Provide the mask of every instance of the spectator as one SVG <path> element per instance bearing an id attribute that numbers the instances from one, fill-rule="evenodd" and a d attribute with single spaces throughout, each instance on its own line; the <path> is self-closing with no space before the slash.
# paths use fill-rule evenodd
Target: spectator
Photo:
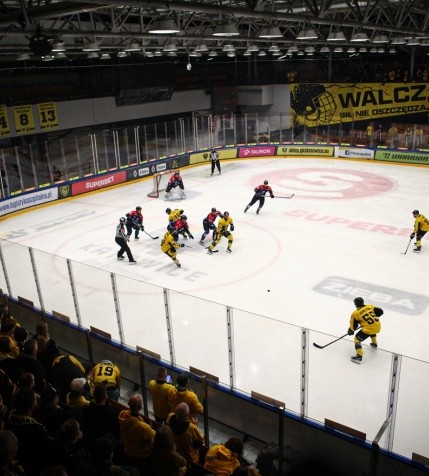
<path id="1" fill-rule="evenodd" d="M 20 356 L 23 352 L 24 345 L 27 340 L 29 336 L 28 331 L 24 328 L 17 324 L 14 330 L 14 334 L 13 336 L 17 345 L 19 349 Z"/>
<path id="2" fill-rule="evenodd" d="M 151 460 L 151 476 L 184 476 L 187 469 L 187 463 L 186 459 L 176 452 L 176 450 L 172 432 L 170 428 L 166 426 L 161 426 L 156 433 L 154 439 L 154 447 Z"/>
<path id="3" fill-rule="evenodd" d="M 16 437 L 13 432 L 5 430 L 1 430 L 0 433 L 0 474 L 3 476 L 25 476 L 25 472 L 23 468 L 16 459 L 18 448 L 18 441 Z"/>
<path id="4" fill-rule="evenodd" d="M 189 379 L 188 375 L 185 372 L 177 376 L 177 382 L 176 386 L 170 388 L 169 391 L 168 399 L 170 410 L 173 413 L 179 403 L 183 402 L 187 403 L 189 410 L 189 414 L 190 418 L 194 423 L 198 423 L 198 414 L 201 414 L 203 411 L 203 406 L 199 401 L 197 395 L 188 387 Z"/>
<path id="5" fill-rule="evenodd" d="M 243 464 L 235 469 L 231 474 L 231 476 L 260 476 L 260 472 L 255 468 L 252 466 Z"/>
<path id="6" fill-rule="evenodd" d="M 63 355 L 58 352 L 53 361 L 51 370 L 48 376 L 50 382 L 57 390 L 60 396 L 60 400 L 65 399 L 66 394 L 69 392 L 72 380 L 76 378 L 83 378 L 85 375 L 85 369 L 81 363 L 73 356 L 69 355 L 70 356 Z"/>
<path id="7" fill-rule="evenodd" d="M 155 419 L 158 423 L 163 423 L 167 417 L 170 411 L 168 400 L 168 395 L 172 385 L 166 381 L 168 376 L 167 373 L 167 369 L 164 367 L 159 367 L 157 371 L 156 378 L 150 381 L 148 385 L 149 391 L 152 397 L 153 411 Z"/>
<path id="8" fill-rule="evenodd" d="M 9 308 L 6 304 L 5 306 L 3 306 L 1 311 L 0 318 L 0 326 L 1 324 L 5 318 L 9 318 L 13 316 L 11 314 Z"/>
<path id="9" fill-rule="evenodd" d="M 5 373 L 0 368 L 0 430 L 4 428 L 5 422 L 8 415 L 9 408 L 12 408 L 13 394 L 15 387 L 13 383 Z"/>
<path id="10" fill-rule="evenodd" d="M 51 436 L 56 435 L 61 425 L 67 418 L 68 414 L 59 404 L 59 397 L 55 388 L 49 386 L 44 389 L 40 396 L 40 399 L 33 412 L 34 418 L 43 425 Z"/>
<path id="11" fill-rule="evenodd" d="M 63 466 L 51 466 L 44 469 L 43 470 L 40 474 L 40 476 L 68 476 L 67 472 Z"/>
<path id="12" fill-rule="evenodd" d="M 68 476 L 79 476 L 78 468 L 81 460 L 84 457 L 85 453 L 82 443 L 82 433 L 78 421 L 70 417 L 61 424 L 57 438 L 55 440 L 55 449 L 53 458 L 57 465 L 65 466 Z"/>
<path id="13" fill-rule="evenodd" d="M 42 365 L 45 371 L 45 374 L 48 375 L 51 370 L 53 361 L 59 354 L 58 348 L 55 342 L 50 338 L 48 330 L 48 325 L 46 322 L 39 323 L 36 328 L 36 332 L 32 339 L 36 340 L 38 344 L 38 349 L 37 358 Z"/>
<path id="14" fill-rule="evenodd" d="M 150 456 L 152 451 L 155 432 L 144 420 L 140 413 L 143 407 L 143 400 L 141 395 L 136 393 L 131 396 L 128 403 L 130 409 L 121 411 L 118 418 L 125 455 L 132 461 L 134 465 L 144 472 L 149 470 L 150 466 Z"/>
<path id="15" fill-rule="evenodd" d="M 237 438 L 231 438 L 224 444 L 218 444 L 211 447 L 206 454 L 205 459 L 204 468 L 209 469 L 215 476 L 229 476 L 237 467 L 241 466 L 241 463 L 243 451 L 243 444 L 241 440 Z"/>
<path id="16" fill-rule="evenodd" d="M 398 129 L 397 128 L 394 122 L 388 131 L 389 136 L 390 140 L 390 147 L 392 148 L 396 148 L 397 146 Z"/>
<path id="17" fill-rule="evenodd" d="M 15 358 L 19 356 L 20 351 L 19 346 L 14 336 L 15 329 L 17 325 L 17 321 L 12 317 L 3 319 L 1 326 L 0 332 L 0 336 L 4 336 L 9 340 L 10 348 L 10 355 Z"/>
<path id="18" fill-rule="evenodd" d="M 139 472 L 136 468 L 129 466 L 118 466 L 112 463 L 114 448 L 113 444 L 106 436 L 95 440 L 92 446 L 92 450 L 90 455 L 83 458 L 79 466 L 79 476 L 140 476 Z"/>
<path id="19" fill-rule="evenodd" d="M 416 130 L 415 131 L 416 143 L 416 147 L 418 147 L 422 144 L 423 140 L 423 130 L 421 126 L 417 126 Z"/>
<path id="20" fill-rule="evenodd" d="M 97 364 L 96 364 L 92 370 L 91 376 L 91 380 L 94 386 L 98 384 L 103 383 L 106 385 L 108 397 L 113 400 L 117 401 L 119 400 L 121 384 L 121 374 L 119 368 L 109 360 L 104 360 Z"/>
<path id="21" fill-rule="evenodd" d="M 46 377 L 45 372 L 41 363 L 37 360 L 38 346 L 37 340 L 32 339 L 28 339 L 24 344 L 22 355 L 20 355 L 17 359 L 18 372 L 29 372 L 33 374 L 35 381 L 35 391 L 40 394 L 44 389 L 46 385 Z"/>
<path id="22" fill-rule="evenodd" d="M 83 415 L 82 428 L 85 438 L 86 448 L 89 449 L 90 443 L 96 439 L 108 435 L 113 438 L 114 441 L 119 441 L 120 437 L 120 432 L 118 418 L 118 412 L 110 406 L 106 405 L 107 391 L 105 384 L 97 384 L 95 387 L 93 396 L 95 400 L 83 409 Z"/>
<path id="23" fill-rule="evenodd" d="M 11 351 L 11 341 L 8 336 L 0 336 L 0 369 L 4 371 L 6 375 L 10 378 L 12 382 L 16 383 L 18 376 L 18 370 L 17 363 L 16 359 L 12 356 Z"/>
<path id="24" fill-rule="evenodd" d="M 86 381 L 84 377 L 73 379 L 70 385 L 70 391 L 67 395 L 66 400 L 66 405 L 68 409 L 72 411 L 75 415 L 76 419 L 80 422 L 82 422 L 84 409 L 91 403 L 87 400 L 83 394 Z"/>
<path id="25" fill-rule="evenodd" d="M 36 404 L 36 395 L 34 391 L 28 388 L 18 390 L 15 396 L 14 403 L 14 408 L 10 413 L 7 428 L 15 434 L 18 440 L 18 449 L 17 456 L 25 471 L 28 476 L 38 475 L 43 468 L 49 463 L 49 458 L 51 454 L 53 440 L 50 437 L 47 431 L 38 421 L 33 418 L 33 410 Z"/>
<path id="26" fill-rule="evenodd" d="M 200 461 L 200 453 L 199 451 L 203 444 L 204 438 L 200 432 L 196 424 L 191 422 L 189 418 L 189 408 L 185 401 L 176 406 L 175 413 L 170 414 L 167 418 L 166 424 L 172 430 L 173 436 L 177 450 L 186 460 L 198 464 Z"/>

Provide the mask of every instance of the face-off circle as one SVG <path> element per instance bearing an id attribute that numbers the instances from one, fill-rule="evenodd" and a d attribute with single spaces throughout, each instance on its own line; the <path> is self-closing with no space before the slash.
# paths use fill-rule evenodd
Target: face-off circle
<path id="1" fill-rule="evenodd" d="M 289 195 L 293 193 L 301 198 L 340 199 L 349 199 L 367 197 L 383 194 L 392 190 L 396 187 L 396 183 L 386 177 L 368 172 L 338 169 L 308 168 L 297 168 L 269 172 L 251 179 L 251 184 L 255 187 L 267 179 L 273 190 L 275 195 Z"/>

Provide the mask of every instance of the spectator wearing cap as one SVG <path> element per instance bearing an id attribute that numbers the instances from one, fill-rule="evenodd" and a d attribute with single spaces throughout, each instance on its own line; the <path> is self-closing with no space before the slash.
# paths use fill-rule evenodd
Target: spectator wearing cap
<path id="1" fill-rule="evenodd" d="M 188 404 L 189 410 L 189 417 L 194 423 L 198 423 L 198 415 L 203 413 L 203 407 L 198 398 L 196 394 L 188 387 L 189 379 L 188 375 L 186 373 L 182 373 L 177 376 L 176 385 L 171 387 L 169 390 L 168 401 L 171 412 L 174 412 L 178 404 L 184 402 Z"/>
<path id="2" fill-rule="evenodd" d="M 112 406 L 106 405 L 107 395 L 107 389 L 105 384 L 97 384 L 94 389 L 93 396 L 93 400 L 89 405 L 84 408 L 83 413 L 82 428 L 85 438 L 85 442 L 86 448 L 89 448 L 92 442 L 97 438 L 107 435 L 112 438 L 113 441 L 119 441 L 120 435 L 118 416 L 119 413 Z"/>
<path id="3" fill-rule="evenodd" d="M 121 374 L 119 368 L 109 360 L 102 360 L 100 363 L 96 364 L 92 370 L 91 376 L 91 380 L 94 386 L 98 384 L 102 383 L 106 385 L 108 397 L 113 400 L 117 401 L 119 400 L 121 384 Z"/>
<path id="4" fill-rule="evenodd" d="M 102 437 L 94 440 L 90 454 L 81 460 L 78 470 L 78 474 L 84 476 L 106 476 L 110 475 L 114 476 L 140 476 L 140 472 L 135 468 L 131 466 L 118 466 L 112 463 L 114 451 L 114 446 L 108 437 Z"/>
<path id="5" fill-rule="evenodd" d="M 79 422 L 82 422 L 83 416 L 83 412 L 85 407 L 89 406 L 90 402 L 85 397 L 83 394 L 86 381 L 87 380 L 83 377 L 73 379 L 70 385 L 70 391 L 66 397 L 66 404 L 67 408 L 75 414 L 76 418 Z"/>
<path id="6" fill-rule="evenodd" d="M 182 455 L 186 460 L 195 463 L 199 463 L 200 459 L 199 449 L 203 446 L 204 438 L 200 432 L 196 424 L 190 421 L 189 416 L 189 407 L 184 401 L 183 403 L 178 404 L 174 413 L 169 414 L 165 424 L 172 430 L 173 436 L 178 453 Z"/>
<path id="7" fill-rule="evenodd" d="M 12 317 L 3 319 L 0 330 L 0 336 L 4 336 L 9 340 L 10 348 L 10 355 L 15 358 L 19 356 L 20 352 L 19 346 L 14 336 L 16 325 L 17 327 L 17 321 Z"/>
<path id="8" fill-rule="evenodd" d="M 52 364 L 51 370 L 48 376 L 49 381 L 57 390 L 60 396 L 60 400 L 63 400 L 70 390 L 70 385 L 73 379 L 77 378 L 81 378 L 85 376 L 85 369 L 81 362 L 72 355 L 63 355 L 58 352 L 53 361 Z"/>
<path id="9" fill-rule="evenodd" d="M 33 414 L 34 418 L 42 424 L 47 430 L 50 435 L 53 436 L 57 434 L 61 424 L 67 419 L 68 413 L 59 404 L 59 397 L 55 388 L 49 386 L 41 392 L 39 401 L 34 409 Z"/>
<path id="10" fill-rule="evenodd" d="M 153 447 L 153 443 L 155 432 L 150 425 L 145 422 L 141 413 L 143 406 L 143 400 L 141 394 L 136 393 L 131 396 L 128 403 L 130 409 L 121 411 L 118 417 L 123 445 L 125 454 L 143 473 L 148 471 L 150 467 L 150 457 Z"/>
<path id="11" fill-rule="evenodd" d="M 13 432 L 6 430 L 2 430 L 0 433 L 0 474 L 6 476 L 25 476 L 25 472 L 23 468 L 20 464 L 16 459 L 18 448 L 18 441 L 16 437 Z"/>
<path id="12" fill-rule="evenodd" d="M 169 392 L 172 387 L 172 385 L 166 381 L 167 377 L 167 369 L 164 367 L 159 367 L 157 371 L 156 378 L 149 382 L 148 387 L 150 393 L 152 397 L 153 411 L 155 419 L 158 423 L 164 423 L 170 411 L 168 399 Z"/>
<path id="13" fill-rule="evenodd" d="M 6 430 L 11 430 L 16 436 L 18 440 L 18 448 L 17 457 L 28 476 L 38 475 L 43 468 L 49 463 L 49 458 L 52 452 L 52 445 L 53 441 L 50 437 L 47 431 L 37 420 L 33 418 L 33 413 L 36 403 L 36 393 L 31 389 L 26 388 L 18 390 L 15 395 L 14 402 L 14 407 L 10 412 Z"/>
<path id="14" fill-rule="evenodd" d="M 19 372 L 29 372 L 33 374 L 35 381 L 35 391 L 40 394 L 44 389 L 46 385 L 46 377 L 45 372 L 41 363 L 37 360 L 38 346 L 37 341 L 33 339 L 29 339 L 24 343 L 23 352 L 17 359 L 17 364 Z"/>

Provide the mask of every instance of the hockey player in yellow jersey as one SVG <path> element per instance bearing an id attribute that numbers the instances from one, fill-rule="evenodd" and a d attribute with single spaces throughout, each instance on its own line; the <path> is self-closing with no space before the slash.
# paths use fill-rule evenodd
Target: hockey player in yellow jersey
<path id="1" fill-rule="evenodd" d="M 223 237 L 228 238 L 227 252 L 230 253 L 232 252 L 233 236 L 229 231 L 234 231 L 233 219 L 230 217 L 229 212 L 225 211 L 222 218 L 220 218 L 216 231 L 216 236 L 211 244 L 208 248 L 208 254 L 213 254 L 214 249 Z"/>
<path id="2" fill-rule="evenodd" d="M 429 231 L 429 220 L 417 210 L 414 210 L 412 213 L 415 219 L 414 228 L 413 232 L 410 236 L 410 240 L 416 237 L 415 248 L 412 250 L 415 252 L 420 252 L 422 247 L 421 240 L 425 234 Z"/>
<path id="3" fill-rule="evenodd" d="M 175 241 L 173 231 L 172 229 L 165 233 L 163 240 L 161 242 L 161 250 L 168 256 L 173 260 L 177 267 L 182 267 L 176 256 L 177 249 L 185 246 L 184 244 L 180 244 Z"/>
<path id="4" fill-rule="evenodd" d="M 378 345 L 377 342 L 377 335 L 381 329 L 381 324 L 379 318 L 384 313 L 382 309 L 369 304 L 365 304 L 363 297 L 356 297 L 354 302 L 356 309 L 351 315 L 349 327 L 348 331 L 348 335 L 354 335 L 354 332 L 359 329 L 359 332 L 355 335 L 354 340 L 356 352 L 356 355 L 351 357 L 351 361 L 358 364 L 362 363 L 363 352 L 361 343 L 370 337 L 371 341 L 370 345 L 372 349 L 376 350 Z"/>
<path id="5" fill-rule="evenodd" d="M 96 364 L 92 371 L 91 377 L 94 387 L 99 384 L 104 384 L 106 385 L 108 397 L 115 401 L 119 400 L 121 384 L 121 374 L 119 368 L 109 360 L 102 360 L 100 363 Z"/>

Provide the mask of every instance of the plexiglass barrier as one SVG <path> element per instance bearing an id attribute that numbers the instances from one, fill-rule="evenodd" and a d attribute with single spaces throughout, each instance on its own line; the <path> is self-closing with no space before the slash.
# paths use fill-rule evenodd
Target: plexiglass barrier
<path id="1" fill-rule="evenodd" d="M 427 451 L 429 416 L 427 397 L 429 390 L 429 364 L 379 350 L 375 352 L 364 344 L 365 359 L 375 360 L 374 365 L 350 366 L 349 357 L 354 350 L 352 338 L 346 338 L 336 343 L 335 355 L 328 349 L 317 349 L 312 343 L 329 343 L 334 337 L 219 304 L 115 274 L 4 240 L 0 240 L 0 288 L 15 299 L 22 298 L 48 313 L 59 313 L 85 328 L 94 327 L 111 335 L 113 340 L 133 348 L 140 347 L 160 355 L 162 360 L 182 368 L 194 367 L 217 377 L 224 386 L 248 394 L 256 392 L 284 403 L 286 409 L 300 416 L 323 423 L 326 418 L 364 433 L 370 442 L 390 414 L 391 425 L 380 443 L 381 447 L 410 458 L 413 452 L 425 455 Z M 137 370 L 124 366 L 123 373 L 133 375 Z"/>
<path id="2" fill-rule="evenodd" d="M 43 141 L 38 135 L 26 136 L 26 146 L 4 147 L 0 149 L 0 160 L 1 178 L 0 197 L 4 198 L 26 191 L 81 178 L 108 171 L 117 170 L 174 155 L 178 155 L 191 151 L 207 150 L 212 147 L 224 147 L 239 144 L 271 143 L 276 144 L 332 144 L 407 150 L 429 150 L 427 125 L 395 123 L 394 127 L 374 128 L 371 132 L 358 123 L 352 122 L 327 124 L 312 120 L 310 126 L 305 120 L 298 123 L 296 118 L 286 115 L 251 114 L 203 115 L 194 114 L 194 116 L 159 123 L 104 130 L 99 132 L 77 131 L 63 131 L 60 138 Z"/>

